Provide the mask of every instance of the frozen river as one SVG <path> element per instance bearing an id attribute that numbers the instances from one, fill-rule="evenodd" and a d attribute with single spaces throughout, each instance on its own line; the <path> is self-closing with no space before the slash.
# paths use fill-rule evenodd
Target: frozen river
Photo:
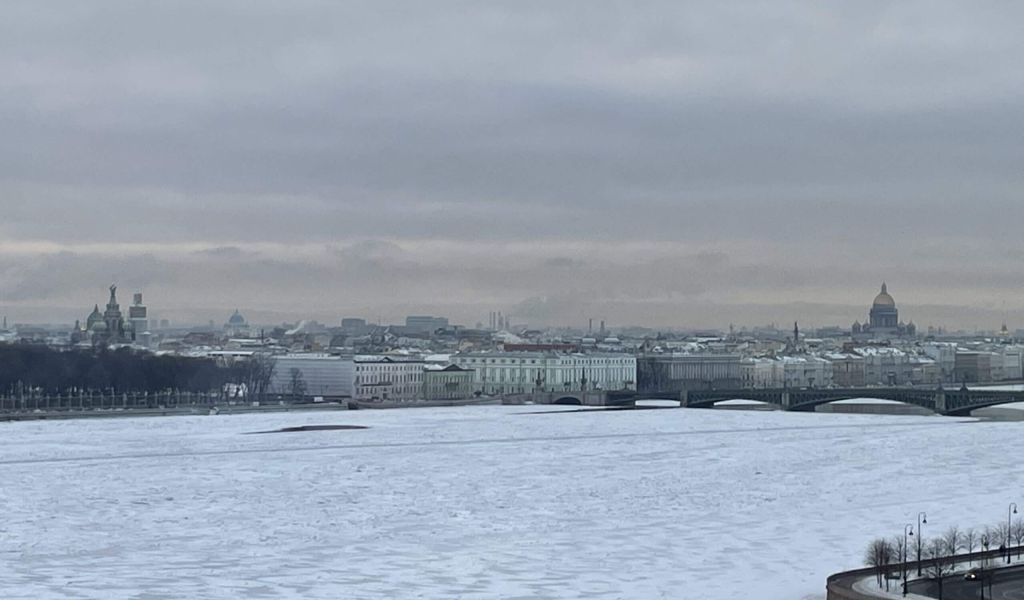
<path id="1" fill-rule="evenodd" d="M 1019 467 L 1022 424 L 925 417 L 684 410 L 525 414 L 530 406 L 0 423 L 0 557 L 0 598 L 659 598 L 795 600 L 823 598 L 824 578 L 833 571 L 860 566 L 864 547 L 872 536 L 897 534 L 921 509 L 928 512 L 931 534 L 951 524 L 978 525 L 1005 519 L 1007 502 L 1024 502 L 1024 475 Z M 305 424 L 362 424 L 370 429 L 248 435 L 244 433 Z"/>

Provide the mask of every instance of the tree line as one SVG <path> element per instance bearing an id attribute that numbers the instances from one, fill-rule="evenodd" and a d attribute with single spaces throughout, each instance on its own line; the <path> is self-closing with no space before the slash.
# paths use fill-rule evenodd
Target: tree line
<path id="1" fill-rule="evenodd" d="M 915 560 L 919 554 L 923 561 L 922 574 L 938 582 L 940 598 L 942 591 L 942 576 L 954 573 L 959 554 L 971 554 L 977 551 L 986 551 L 996 548 L 1006 551 L 1005 558 L 1011 550 L 1007 543 L 1014 545 L 1019 559 L 1024 539 L 1024 518 L 1011 522 L 1004 522 L 986 527 L 961 529 L 952 525 L 940 535 L 927 539 L 922 538 L 919 531 L 914 535 L 899 534 L 889 538 L 876 538 L 869 543 L 865 553 L 865 562 L 876 569 L 876 581 L 879 588 L 890 589 L 889 575 L 897 568 L 902 580 L 907 581 L 907 563 Z M 968 567 L 974 567 L 974 559 L 968 559 Z"/>
<path id="2" fill-rule="evenodd" d="M 260 356 L 223 367 L 212 359 L 153 354 L 128 348 L 111 350 L 103 348 L 92 349 L 60 350 L 41 345 L 14 344 L 0 346 L 0 393 L 11 395 L 30 393 L 45 394 L 60 394 L 75 391 L 111 391 L 118 393 L 160 392 L 170 390 L 197 392 L 223 391 L 227 384 L 245 385 L 252 394 L 259 396 L 266 392 L 273 370 L 273 358 Z"/>

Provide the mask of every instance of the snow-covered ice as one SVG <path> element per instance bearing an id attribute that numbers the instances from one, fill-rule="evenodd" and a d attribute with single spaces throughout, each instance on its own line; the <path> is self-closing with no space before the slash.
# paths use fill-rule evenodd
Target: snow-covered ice
<path id="1" fill-rule="evenodd" d="M 869 538 L 896 534 L 922 510 L 928 513 L 927 535 L 954 523 L 964 526 L 1000 521 L 1010 500 L 1024 503 L 1019 459 L 1021 424 L 932 417 L 698 410 L 594 411 L 529 414 L 543 408 L 490 406 L 460 408 L 0 423 L 0 555 L 3 561 L 0 598 L 663 598 L 797 600 L 822 597 L 827 574 L 859 565 Z M 370 429 L 243 435 L 302 424 L 363 424 Z"/>

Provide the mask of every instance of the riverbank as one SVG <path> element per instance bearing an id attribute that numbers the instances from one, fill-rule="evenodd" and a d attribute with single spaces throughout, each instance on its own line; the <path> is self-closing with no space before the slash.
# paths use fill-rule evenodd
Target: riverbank
<path id="1" fill-rule="evenodd" d="M 24 421 L 102 418 L 217 415 L 336 410 L 349 410 L 348 405 L 336 403 L 313 403 L 311 404 L 221 404 L 210 406 L 193 406 L 138 408 L 107 408 L 60 410 L 51 410 L 15 411 L 0 413 L 0 421 Z"/>

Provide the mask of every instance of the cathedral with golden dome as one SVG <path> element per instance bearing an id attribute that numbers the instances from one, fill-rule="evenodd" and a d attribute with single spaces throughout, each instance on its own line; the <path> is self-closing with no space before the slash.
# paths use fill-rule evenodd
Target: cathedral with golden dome
<path id="1" fill-rule="evenodd" d="M 852 333 L 854 337 L 876 338 L 881 337 L 900 337 L 907 336 L 912 337 L 916 335 L 916 327 L 913 322 L 905 324 L 899 320 L 899 313 L 894 299 L 888 292 L 886 283 L 882 282 L 880 293 L 876 296 L 869 311 L 868 323 L 862 324 L 855 322 L 852 327 Z"/>

